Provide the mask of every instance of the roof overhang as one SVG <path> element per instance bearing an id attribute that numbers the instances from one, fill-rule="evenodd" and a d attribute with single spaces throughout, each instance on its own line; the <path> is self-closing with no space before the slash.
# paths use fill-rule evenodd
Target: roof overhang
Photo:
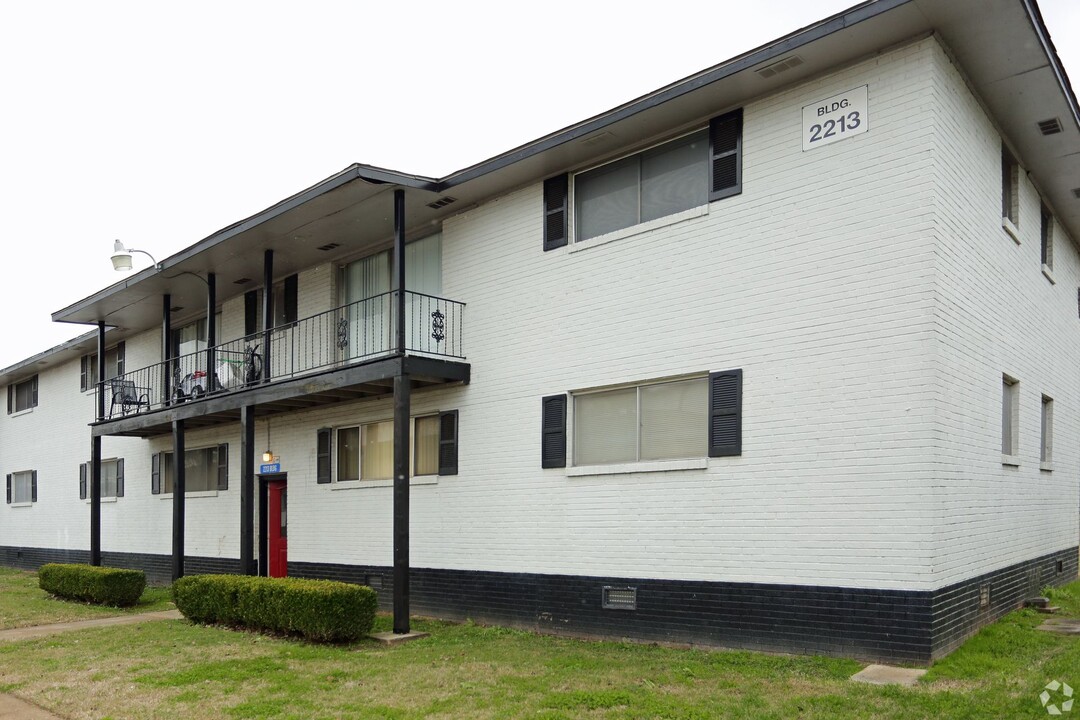
<path id="1" fill-rule="evenodd" d="M 424 235 L 445 218 L 492 197 L 631 148 L 678 129 L 698 125 L 715 114 L 909 40 L 935 32 L 943 39 L 1070 234 L 1080 238 L 1080 203 L 1070 191 L 1080 186 L 1080 118 L 1076 100 L 1034 0 L 872 0 L 587 120 L 440 179 L 405 174 L 357 164 L 253 216 L 220 231 L 163 261 L 161 271 L 146 270 L 53 314 L 53 321 L 80 323 L 105 322 L 123 335 L 161 323 L 161 295 L 169 294 L 180 315 L 204 313 L 206 290 L 203 282 L 189 274 L 216 273 L 219 301 L 262 284 L 263 250 L 274 249 L 275 276 L 280 277 L 325 261 L 341 259 L 388 243 L 392 235 L 393 189 L 406 189 L 406 213 L 409 235 Z M 796 53 L 804 63 L 782 74 L 765 79 L 756 70 Z M 1064 132 L 1043 137 L 1035 123 L 1051 117 L 1060 119 Z M 428 205 L 449 194 L 452 203 Z"/>

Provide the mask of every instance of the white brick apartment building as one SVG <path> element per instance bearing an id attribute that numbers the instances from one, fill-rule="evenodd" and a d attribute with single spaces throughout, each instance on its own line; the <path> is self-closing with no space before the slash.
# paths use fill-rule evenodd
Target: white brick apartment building
<path id="1" fill-rule="evenodd" d="M 1 371 L 9 412 L 0 416 L 0 470 L 7 476 L 8 502 L 0 508 L 0 562 L 25 567 L 63 559 L 142 567 L 158 578 L 213 571 L 338 578 L 373 585 L 403 631 L 409 612 L 517 625 L 547 631 L 926 662 L 950 651 L 973 631 L 1041 590 L 1076 578 L 1080 535 L 1080 294 L 1080 112 L 1033 0 L 874 0 L 605 113 L 442 179 L 356 165 L 54 315 L 56 321 L 95 325 L 95 331 Z"/>

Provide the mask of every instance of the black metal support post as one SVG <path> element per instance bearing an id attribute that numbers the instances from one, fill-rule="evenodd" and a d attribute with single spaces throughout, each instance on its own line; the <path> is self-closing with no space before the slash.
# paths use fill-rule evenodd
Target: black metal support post
<path id="1" fill-rule="evenodd" d="M 410 496 L 409 453 L 411 384 L 408 375 L 399 374 L 394 377 L 394 433 L 393 456 L 394 474 L 393 497 L 393 531 L 394 535 L 393 554 L 393 633 L 404 634 L 410 632 L 409 613 L 409 534 Z"/>
<path id="2" fill-rule="evenodd" d="M 162 405 L 166 406 L 170 404 L 172 393 L 172 374 L 171 369 L 172 350 L 171 305 L 171 295 L 166 293 L 163 297 L 162 316 L 162 359 L 164 363 L 164 371 L 162 375 Z"/>
<path id="3" fill-rule="evenodd" d="M 271 377 L 271 330 L 273 326 L 274 310 L 273 285 L 273 249 L 267 249 L 264 253 L 263 300 L 263 382 L 269 382 Z"/>
<path id="4" fill-rule="evenodd" d="M 393 614 L 393 633 L 404 634 L 410 632 L 409 609 L 409 561 L 410 469 L 409 465 L 411 384 L 409 376 L 400 370 L 394 378 L 394 434 L 393 455 L 394 475 L 393 498 L 393 559 L 394 567 Z M 396 291 L 395 302 L 395 346 L 398 354 L 404 356 L 406 348 L 405 295 L 405 204 L 404 189 L 394 190 L 394 287 Z"/>
<path id="5" fill-rule="evenodd" d="M 405 295 L 405 201 L 404 190 L 399 188 L 394 190 L 394 266 L 395 270 L 394 287 L 396 291 L 395 302 L 395 347 L 398 354 L 404 355 L 406 346 L 406 333 L 405 312 L 406 308 Z"/>
<path id="6" fill-rule="evenodd" d="M 184 576 L 185 524 L 185 464 L 185 431 L 183 418 L 172 421 L 173 451 L 172 476 L 173 482 L 172 577 L 174 581 Z"/>
<path id="7" fill-rule="evenodd" d="M 256 575 L 258 571 L 254 556 L 254 503 L 255 481 L 255 406 L 243 406 L 241 410 L 241 476 L 240 499 L 241 514 L 240 521 L 240 544 L 241 572 L 248 575 Z"/>
<path id="8" fill-rule="evenodd" d="M 207 381 L 206 385 L 207 391 L 212 391 L 218 388 L 215 361 L 215 347 L 217 343 L 216 322 L 216 275 L 208 272 L 207 279 L 207 334 L 206 365 Z"/>
<path id="9" fill-rule="evenodd" d="M 100 436 L 93 436 L 91 448 L 90 479 L 90 565 L 101 566 L 101 468 L 102 440 Z M 104 418 L 105 380 L 105 323 L 99 320 L 97 339 L 97 366 L 96 370 L 97 382 L 96 402 L 97 418 Z"/>

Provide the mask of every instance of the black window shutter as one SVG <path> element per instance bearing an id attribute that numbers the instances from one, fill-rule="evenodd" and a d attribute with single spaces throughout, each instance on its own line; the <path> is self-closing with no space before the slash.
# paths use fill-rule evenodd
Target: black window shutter
<path id="1" fill-rule="evenodd" d="M 121 458 L 116 461 L 116 497 L 124 497 L 124 459 Z"/>
<path id="2" fill-rule="evenodd" d="M 743 113 L 742 108 L 712 119 L 710 123 L 710 190 L 709 201 L 714 201 L 741 193 L 742 179 L 742 121 Z"/>
<path id="3" fill-rule="evenodd" d="M 742 369 L 725 371 L 709 374 L 709 457 L 716 457 L 741 455 L 741 415 L 742 393 Z"/>
<path id="4" fill-rule="evenodd" d="M 284 279 L 284 321 L 288 323 L 296 322 L 298 318 L 298 275 L 294 274 Z"/>
<path id="5" fill-rule="evenodd" d="M 458 475 L 458 410 L 440 412 L 439 468 L 438 475 Z"/>
<path id="6" fill-rule="evenodd" d="M 117 346 L 116 350 L 117 354 L 117 363 L 116 372 L 117 376 L 122 376 L 125 372 L 125 359 L 126 349 L 125 342 L 120 342 Z"/>
<path id="7" fill-rule="evenodd" d="M 244 298 L 244 310 L 245 336 L 251 335 L 258 331 L 258 320 L 259 294 L 257 290 L 253 290 L 245 293 Z"/>
<path id="8" fill-rule="evenodd" d="M 544 183 L 544 239 L 543 250 L 547 251 L 567 245 L 568 241 L 568 175 L 564 174 L 559 176 L 547 179 Z"/>
<path id="9" fill-rule="evenodd" d="M 37 489 L 37 471 L 32 469 L 31 474 L 31 502 L 37 502 L 37 498 L 38 494 Z"/>
<path id="10" fill-rule="evenodd" d="M 38 376 L 36 375 L 31 379 L 32 385 L 32 396 L 31 407 L 36 407 L 38 404 Z"/>
<path id="11" fill-rule="evenodd" d="M 152 457 L 152 473 L 151 492 L 156 495 L 161 493 L 161 453 L 155 453 Z"/>
<path id="12" fill-rule="evenodd" d="M 87 391 L 90 387 L 89 364 L 90 356 L 83 356 L 81 359 L 81 372 L 80 385 L 81 391 Z"/>
<path id="13" fill-rule="evenodd" d="M 322 428 L 317 431 L 317 484 L 327 484 L 331 482 L 331 461 L 332 429 L 328 428 Z"/>
<path id="14" fill-rule="evenodd" d="M 12 501 L 12 474 L 8 473 L 6 477 L 7 485 L 7 490 L 6 501 L 9 505 Z"/>
<path id="15" fill-rule="evenodd" d="M 86 500 L 88 496 L 88 463 L 82 463 L 79 467 L 80 476 L 79 477 L 79 487 L 80 499 Z"/>
<path id="16" fill-rule="evenodd" d="M 567 394 L 544 397 L 542 401 L 542 468 L 562 468 L 566 466 L 566 432 Z"/>
<path id="17" fill-rule="evenodd" d="M 8 390 L 7 407 L 7 413 L 12 414 L 14 406 L 14 385 L 9 385 L 7 389 Z"/>
<path id="18" fill-rule="evenodd" d="M 222 444 L 218 446 L 218 477 L 217 488 L 220 492 L 228 490 L 228 444 Z"/>

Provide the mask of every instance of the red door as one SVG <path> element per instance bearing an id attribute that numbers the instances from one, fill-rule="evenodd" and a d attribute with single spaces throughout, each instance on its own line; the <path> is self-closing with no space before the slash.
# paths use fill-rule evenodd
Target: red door
<path id="1" fill-rule="evenodd" d="M 286 481 L 270 481 L 268 485 L 268 569 L 270 577 L 287 577 L 287 492 Z"/>

